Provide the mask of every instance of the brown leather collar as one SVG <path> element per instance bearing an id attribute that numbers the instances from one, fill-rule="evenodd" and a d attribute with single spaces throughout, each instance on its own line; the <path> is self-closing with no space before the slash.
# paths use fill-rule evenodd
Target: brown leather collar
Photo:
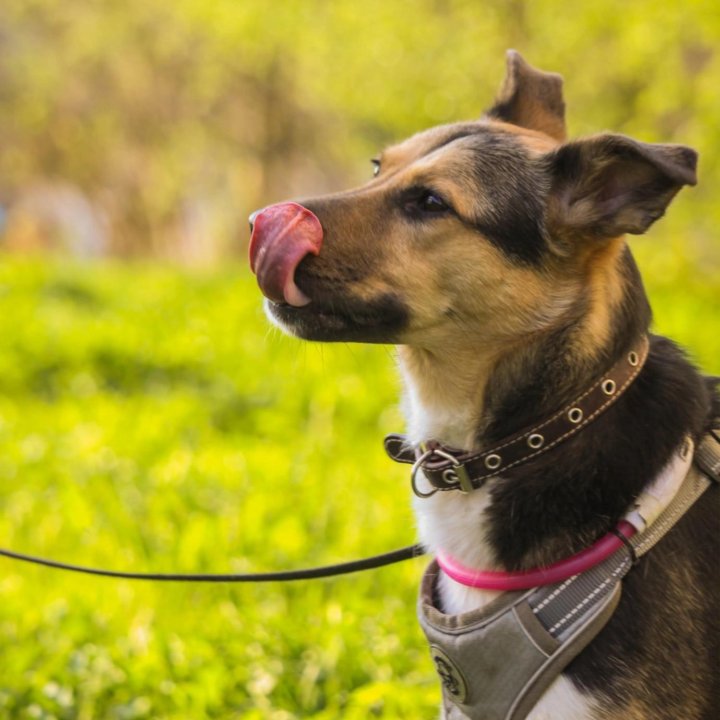
<path id="1" fill-rule="evenodd" d="M 642 368 L 648 355 L 649 341 L 644 337 L 606 373 L 584 393 L 551 417 L 533 427 L 527 428 L 505 438 L 490 448 L 477 451 L 465 451 L 447 447 L 433 440 L 417 448 L 412 447 L 404 435 L 392 434 L 385 438 L 385 450 L 394 461 L 413 464 L 412 477 L 413 492 L 420 497 L 428 497 L 439 491 L 458 490 L 465 493 L 480 488 L 489 478 L 499 475 L 550 450 L 582 430 L 616 401 L 632 383 Z M 418 489 L 416 480 L 420 469 L 432 487 L 427 493 Z"/>

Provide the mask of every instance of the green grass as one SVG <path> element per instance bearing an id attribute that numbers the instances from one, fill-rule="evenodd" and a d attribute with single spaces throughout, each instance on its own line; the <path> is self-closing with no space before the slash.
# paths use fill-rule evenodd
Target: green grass
<path id="1" fill-rule="evenodd" d="M 4 260 L 0 264 L 0 536 L 2 546 L 79 563 L 151 571 L 248 571 L 298 567 L 367 555 L 414 541 L 406 470 L 384 458 L 382 435 L 402 428 L 391 349 L 353 345 L 312 346 L 280 335 L 264 320 L 255 283 L 243 265 L 204 275 L 149 265 L 89 265 Z M 423 560 L 335 580 L 257 586 L 146 584 L 70 575 L 0 559 L 0 717 L 91 720 L 232 718 L 288 720 L 292 718 L 435 718 L 439 693 L 413 609 Z M 681 282 L 677 272 L 650 287 L 661 330 L 682 340 L 708 372 L 720 370 L 720 281 Z"/>

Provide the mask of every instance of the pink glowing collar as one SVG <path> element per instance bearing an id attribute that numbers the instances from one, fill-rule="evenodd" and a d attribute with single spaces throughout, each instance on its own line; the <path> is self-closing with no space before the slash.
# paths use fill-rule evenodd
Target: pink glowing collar
<path id="1" fill-rule="evenodd" d="M 597 565 L 623 546 L 624 542 L 619 535 L 628 540 L 636 533 L 636 529 L 629 522 L 622 520 L 616 527 L 617 534 L 610 532 L 590 547 L 566 559 L 546 567 L 525 571 L 516 572 L 486 571 L 467 568 L 450 556 L 441 551 L 437 553 L 436 559 L 443 572 L 458 583 L 469 587 L 501 591 L 512 591 L 528 589 L 539 586 L 558 583 L 587 570 Z"/>
<path id="2" fill-rule="evenodd" d="M 486 571 L 468 568 L 443 551 L 438 551 L 436 558 L 439 566 L 447 576 L 459 583 L 468 587 L 499 591 L 517 591 L 562 582 L 599 564 L 624 545 L 638 532 L 644 532 L 660 515 L 676 495 L 689 469 L 692 459 L 694 446 L 692 440 L 688 437 L 655 479 L 638 497 L 633 506 L 623 519 L 619 521 L 614 531 L 607 534 L 590 547 L 566 559 L 548 566 L 520 572 Z"/>

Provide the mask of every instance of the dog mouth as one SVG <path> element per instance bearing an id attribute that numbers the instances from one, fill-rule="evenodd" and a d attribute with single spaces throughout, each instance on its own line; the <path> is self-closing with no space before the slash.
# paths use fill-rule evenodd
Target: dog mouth
<path id="1" fill-rule="evenodd" d="M 284 330 L 303 339 L 328 342 L 341 341 L 354 341 L 368 343 L 396 343 L 401 330 L 407 325 L 408 317 L 407 309 L 399 298 L 391 294 L 386 294 L 369 301 L 358 301 L 345 297 L 337 297 L 334 301 L 319 302 L 315 300 L 302 307 L 293 306 L 287 303 L 277 303 L 270 300 L 266 301 L 266 309 L 271 319 Z"/>

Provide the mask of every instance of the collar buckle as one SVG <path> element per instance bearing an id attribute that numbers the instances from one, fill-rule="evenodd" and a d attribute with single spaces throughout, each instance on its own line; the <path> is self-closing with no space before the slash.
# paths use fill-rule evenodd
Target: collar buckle
<path id="1" fill-rule="evenodd" d="M 443 471 L 443 479 L 450 484 L 455 483 L 459 491 L 464 494 L 471 492 L 474 488 L 472 482 L 465 466 L 454 458 L 456 463 L 451 467 Z"/>
<path id="2" fill-rule="evenodd" d="M 453 455 L 435 444 L 432 444 L 419 455 L 413 464 L 411 472 L 411 486 L 414 493 L 417 497 L 424 498 L 430 497 L 439 491 L 457 490 L 464 494 L 471 492 L 474 488 L 470 477 L 464 465 Z M 426 474 L 426 478 L 433 488 L 429 491 L 422 491 L 418 486 L 418 474 L 421 469 L 425 469 L 427 462 L 436 458 L 440 458 L 440 467 L 432 467 L 433 474 L 441 473 L 441 483 Z M 446 465 L 451 464 L 443 469 L 442 465 Z"/>

